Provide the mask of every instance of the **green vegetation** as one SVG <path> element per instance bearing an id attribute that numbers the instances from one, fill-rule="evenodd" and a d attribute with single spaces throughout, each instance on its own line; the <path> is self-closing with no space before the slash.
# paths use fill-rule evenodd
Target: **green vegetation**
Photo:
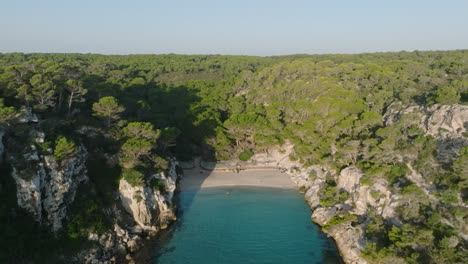
<path id="1" fill-rule="evenodd" d="M 155 191 L 159 191 L 164 194 L 166 193 L 166 187 L 164 183 L 159 179 L 155 178 L 151 178 L 149 186 Z"/>
<path id="2" fill-rule="evenodd" d="M 17 114 L 14 108 L 15 107 L 8 107 L 4 105 L 3 100 L 4 99 L 0 98 L 0 125 L 4 124 L 8 124 L 7 125 L 11 122 L 16 119 L 16 114 Z"/>
<path id="3" fill-rule="evenodd" d="M 404 112 L 394 120 L 383 120 L 388 111 L 398 111 L 410 106 L 430 107 L 435 104 L 467 103 L 468 85 L 467 50 L 454 51 L 408 52 L 343 55 L 300 55 L 280 57 L 152 55 L 109 56 L 89 54 L 26 54 L 18 53 L 0 54 L 0 129 L 5 131 L 4 143 L 8 150 L 20 152 L 34 144 L 42 155 L 50 155 L 50 148 L 58 161 L 73 156 L 81 145 L 89 150 L 90 185 L 96 204 L 78 198 L 69 220 L 66 233 L 57 238 L 46 237 L 48 242 L 56 242 L 60 239 L 79 241 L 89 232 L 102 232 L 109 222 L 105 215 L 90 219 L 88 215 L 99 214 L 98 207 L 111 207 L 119 179 L 124 179 L 134 186 L 148 182 L 153 189 L 163 190 L 163 184 L 150 176 L 168 169 L 167 157 L 174 155 L 180 160 L 188 160 L 197 155 L 210 160 L 232 159 L 249 160 L 254 153 L 266 153 L 286 142 L 295 144 L 291 158 L 307 165 L 318 165 L 339 171 L 347 166 L 355 166 L 364 172 L 361 183 L 371 187 L 377 182 L 386 182 L 391 192 L 401 197 L 396 216 L 403 224 L 398 225 L 370 210 L 365 219 L 356 219 L 351 213 L 338 216 L 328 223 L 327 228 L 340 223 L 367 224 L 365 238 L 368 243 L 365 256 L 371 261 L 385 263 L 464 263 L 467 257 L 466 248 L 458 234 L 468 216 L 461 203 L 468 200 L 468 148 L 455 149 L 452 156 L 442 160 L 439 154 L 441 144 L 459 144 L 428 136 L 418 125 L 419 116 Z M 13 251 L 5 240 L 39 239 L 18 232 L 27 221 L 16 224 L 11 214 L 22 215 L 19 209 L 10 205 L 0 207 L 0 226 L 10 226 L 13 233 L 1 228 L 0 262 L 5 262 L 22 252 L 37 252 L 40 247 L 32 242 Z M 322 206 L 330 206 L 356 198 L 336 187 L 336 180 L 328 176 L 319 201 Z M 435 187 L 427 194 L 407 178 L 413 171 Z M 19 113 L 30 110 L 39 115 L 40 122 L 18 124 Z M 33 129 L 46 132 L 46 143 L 34 142 Z M 7 195 L 13 197 L 13 188 L 5 188 Z M 370 195 L 379 200 L 379 194 L 374 191 Z M 27 168 L 29 164 L 13 164 Z"/>
<path id="4" fill-rule="evenodd" d="M 133 169 L 124 169 L 123 168 L 121 177 L 125 180 L 131 185 L 135 187 L 136 186 L 140 186 L 142 185 L 144 181 L 144 177 L 143 173 Z"/>
<path id="5" fill-rule="evenodd" d="M 249 151 L 245 151 L 239 154 L 239 160 L 244 161 L 246 161 L 250 159 L 254 154 L 252 151 L 248 150 Z"/>
<path id="6" fill-rule="evenodd" d="M 119 119 L 119 114 L 124 111 L 124 107 L 118 104 L 118 102 L 114 97 L 110 96 L 105 96 L 107 97 L 103 97 L 97 102 L 92 105 L 92 108 L 95 116 L 105 119 L 107 127 L 110 127 L 111 123 L 111 121 L 114 121 Z"/>
<path id="7" fill-rule="evenodd" d="M 76 145 L 73 141 L 69 140 L 63 136 L 61 136 L 57 138 L 54 151 L 54 155 L 57 160 L 60 160 L 68 158 L 74 155 L 78 150 Z"/>
<path id="8" fill-rule="evenodd" d="M 346 224 L 351 224 L 359 222 L 356 216 L 357 215 L 349 214 L 345 214 L 343 215 L 339 215 L 335 216 L 331 219 L 329 221 L 323 228 L 326 230 L 330 229 L 330 227 L 338 225 L 348 223 Z"/>

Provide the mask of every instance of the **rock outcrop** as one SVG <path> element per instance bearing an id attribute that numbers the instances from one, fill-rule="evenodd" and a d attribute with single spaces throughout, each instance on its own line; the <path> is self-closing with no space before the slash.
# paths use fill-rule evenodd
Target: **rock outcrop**
<path id="1" fill-rule="evenodd" d="M 23 107 L 22 107 L 18 115 L 18 119 L 17 122 L 20 123 L 36 123 L 39 121 L 38 116 L 34 113 L 33 113 L 31 108 Z"/>
<path id="2" fill-rule="evenodd" d="M 342 170 L 339 175 L 337 187 L 349 192 L 351 198 L 343 204 L 339 204 L 329 207 L 323 207 L 320 203 L 320 198 L 326 183 L 327 177 L 334 177 L 337 172 L 318 166 L 314 166 L 306 168 L 297 167 L 295 164 L 292 168 L 287 168 L 287 172 L 300 188 L 305 190 L 304 198 L 309 205 L 313 212 L 311 219 L 319 225 L 324 226 L 335 216 L 348 213 L 355 209 L 360 211 L 353 213 L 365 214 L 368 202 L 364 202 L 367 197 L 367 193 L 359 183 L 362 173 L 357 169 L 353 167 L 349 167 Z M 345 263 L 362 264 L 368 263 L 360 256 L 361 252 L 364 248 L 365 243 L 363 237 L 363 227 L 360 225 L 354 227 L 347 223 L 343 223 L 324 231 L 335 240 L 340 253 Z M 366 194 L 364 199 L 358 199 L 361 192 Z"/>
<path id="3" fill-rule="evenodd" d="M 146 182 L 141 186 L 133 186 L 124 179 L 120 179 L 119 188 L 120 197 L 123 206 L 128 213 L 131 214 L 136 223 L 144 229 L 156 231 L 161 228 L 164 229 L 170 221 L 175 220 L 175 213 L 172 207 L 172 200 L 176 187 L 177 173 L 176 171 L 177 161 L 171 158 L 169 171 L 167 174 L 163 172 L 154 175 Z M 158 182 L 158 186 L 150 186 L 154 180 Z"/>
<path id="4" fill-rule="evenodd" d="M 397 226 L 401 226 L 402 222 L 395 210 L 400 204 L 400 195 L 393 193 L 386 179 L 375 179 L 367 185 L 361 182 L 362 172 L 354 167 L 347 167 L 338 172 L 319 166 L 304 167 L 296 161 L 289 160 L 288 156 L 293 150 L 293 146 L 288 143 L 276 150 L 272 150 L 270 154 L 255 155 L 250 162 L 253 166 L 273 166 L 280 167 L 290 175 L 292 180 L 304 191 L 305 199 L 313 211 L 312 220 L 322 226 L 326 226 L 329 221 L 335 217 L 346 214 L 351 214 L 365 219 L 369 209 L 373 210 L 387 221 Z M 420 127 L 426 135 L 431 135 L 436 139 L 438 146 L 438 157 L 440 161 L 447 161 L 453 158 L 462 146 L 468 146 L 468 106 L 462 105 L 421 107 L 417 106 L 404 107 L 400 104 L 392 104 L 384 116 L 385 125 L 389 126 L 405 116 L 411 124 Z M 355 225 L 345 222 L 328 227 L 325 232 L 335 240 L 341 255 L 346 263 L 355 263 L 362 264 L 368 262 L 360 256 L 365 247 L 364 234 L 366 222 Z M 320 203 L 320 198 L 326 185 L 327 178 L 337 181 L 337 189 L 348 192 L 349 198 L 343 203 L 339 203 L 329 207 L 323 207 Z M 409 163 L 409 174 L 405 177 L 414 183 L 426 193 L 431 201 L 435 199 L 430 193 L 434 188 L 431 182 L 425 182 L 421 175 L 414 171 Z"/>
<path id="5" fill-rule="evenodd" d="M 456 155 L 461 147 L 468 146 L 468 105 L 434 105 L 430 107 L 422 106 L 415 106 L 405 107 L 400 103 L 395 103 L 390 105 L 384 117 L 385 125 L 392 125 L 404 116 L 411 116 L 410 121 L 422 129 L 426 135 L 430 135 L 437 139 L 438 143 L 438 157 L 440 161 L 449 161 Z"/>
<path id="6" fill-rule="evenodd" d="M 84 250 L 75 256 L 72 263 L 99 264 L 130 263 L 135 264 L 134 254 L 144 246 L 143 238 L 149 238 L 161 229 L 165 229 L 170 221 L 175 220 L 175 212 L 173 208 L 172 202 L 176 188 L 177 175 L 176 168 L 178 163 L 175 159 L 171 159 L 169 168 L 167 172 L 163 172 L 153 175 L 141 186 L 133 186 L 125 180 L 122 179 L 119 184 L 119 195 L 121 204 L 123 208 L 118 204 L 114 205 L 110 213 L 114 218 L 114 227 L 101 235 L 90 233 L 88 239 L 96 242 L 91 248 Z"/>
<path id="7" fill-rule="evenodd" d="M 363 239 L 364 231 L 362 226 L 354 227 L 346 223 L 334 226 L 329 230 L 327 232 L 335 241 L 345 262 L 352 264 L 365 264 L 368 262 L 361 257 L 361 253 L 364 249 L 365 243 Z M 346 249 L 346 252 L 344 252 L 340 249 Z"/>
<path id="8" fill-rule="evenodd" d="M 87 152 L 84 146 L 80 146 L 78 152 L 71 157 L 58 161 L 51 155 L 41 156 L 33 143 L 21 157 L 11 156 L 8 157 L 12 168 L 12 176 L 16 183 L 17 191 L 17 201 L 19 206 L 32 214 L 35 220 L 45 224 L 50 225 L 54 232 L 58 231 L 62 226 L 62 221 L 66 216 L 68 207 L 73 201 L 77 190 L 80 184 L 87 181 L 87 170 L 85 165 L 87 157 Z"/>
<path id="9" fill-rule="evenodd" d="M 94 247 L 85 250 L 76 255 L 73 260 L 73 263 L 94 264 L 107 264 L 122 263 L 123 259 L 127 260 L 124 262 L 134 263 L 130 254 L 137 252 L 143 245 L 143 241 L 141 237 L 142 233 L 142 230 L 137 228 L 133 229 L 126 229 L 117 224 L 114 224 L 113 228 L 101 235 L 90 233 L 88 237 L 88 240 L 96 242 Z"/>
<path id="10" fill-rule="evenodd" d="M 273 149 L 267 154 L 257 154 L 252 157 L 251 161 L 243 166 L 270 167 L 276 167 L 288 174 L 304 194 L 305 200 L 313 211 L 311 219 L 319 225 L 324 226 L 335 216 L 352 212 L 352 210 L 358 210 L 359 214 L 365 214 L 367 207 L 367 199 L 370 194 L 369 187 L 360 185 L 360 180 L 362 176 L 362 172 L 354 167 L 349 167 L 342 170 L 339 174 L 335 171 L 322 166 L 317 165 L 305 167 L 297 161 L 290 160 L 289 157 L 293 150 L 293 144 L 286 143 L 286 144 L 277 149 Z M 354 227 L 347 223 L 343 223 L 324 231 L 335 240 L 340 253 L 345 263 L 364 264 L 368 262 L 361 257 L 361 252 L 364 248 L 365 244 L 363 237 L 364 233 L 361 225 Z M 329 207 L 323 207 L 320 203 L 321 194 L 326 186 L 326 182 L 327 178 L 337 178 L 338 187 L 350 193 L 350 199 L 343 204 L 339 204 Z M 355 206 L 360 203 L 358 207 Z"/>

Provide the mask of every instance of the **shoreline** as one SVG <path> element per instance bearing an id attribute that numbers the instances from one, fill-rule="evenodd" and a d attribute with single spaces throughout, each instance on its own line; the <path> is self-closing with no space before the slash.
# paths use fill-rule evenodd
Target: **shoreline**
<path id="1" fill-rule="evenodd" d="M 191 169 L 184 169 L 184 173 L 180 183 L 180 191 L 191 191 L 209 188 L 224 187 L 258 187 L 265 188 L 288 189 L 297 189 L 297 185 L 293 182 L 288 174 L 282 173 L 277 169 L 267 168 L 254 168 L 241 170 L 239 173 L 225 170 L 203 170 L 199 168 L 195 168 Z"/>

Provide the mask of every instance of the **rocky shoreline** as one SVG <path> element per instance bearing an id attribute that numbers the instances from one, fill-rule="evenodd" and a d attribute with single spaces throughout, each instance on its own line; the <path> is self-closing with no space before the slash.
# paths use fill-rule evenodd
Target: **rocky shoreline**
<path id="1" fill-rule="evenodd" d="M 320 205 L 320 195 L 323 190 L 327 176 L 328 177 L 336 176 L 335 172 L 319 166 L 304 167 L 300 163 L 290 160 L 289 156 L 294 147 L 290 144 L 285 144 L 280 148 L 270 151 L 269 154 L 264 153 L 256 154 L 247 162 L 227 161 L 216 167 L 221 170 L 230 170 L 235 169 L 239 163 L 242 168 L 247 170 L 267 168 L 275 168 L 283 173 L 288 174 L 291 179 L 304 194 L 304 198 L 313 212 L 311 220 L 320 225 L 325 233 L 335 241 L 339 252 L 345 263 L 356 263 L 363 264 L 368 262 L 361 257 L 361 252 L 364 248 L 363 233 L 362 227 L 354 227 L 346 223 L 327 230 L 323 228 L 332 217 L 338 214 L 352 210 L 353 206 L 349 204 L 338 205 L 330 208 L 325 208 Z M 360 175 L 358 170 L 352 168 L 344 169 L 340 176 L 342 187 L 356 194 L 360 190 L 355 186 L 359 181 Z M 226 166 L 226 164 L 236 164 L 236 166 Z M 310 175 L 314 175 L 314 180 Z"/>
<path id="2" fill-rule="evenodd" d="M 321 226 L 323 231 L 334 240 L 345 263 L 361 264 L 368 263 L 361 254 L 365 249 L 366 243 L 364 236 L 367 225 L 366 220 L 369 209 L 396 226 L 401 226 L 402 222 L 395 210 L 401 204 L 401 197 L 393 192 L 388 182 L 384 179 L 377 179 L 371 183 L 363 183 L 363 172 L 351 165 L 338 171 L 323 165 L 305 166 L 299 162 L 290 160 L 290 155 L 293 151 L 293 144 L 287 143 L 266 153 L 255 154 L 248 162 L 228 161 L 215 163 L 199 162 L 203 168 L 215 171 L 231 170 L 276 169 L 287 174 L 300 190 L 313 212 L 311 218 L 316 223 Z M 133 257 L 142 247 L 145 239 L 150 239 L 176 219 L 174 197 L 179 176 L 176 169 L 180 162 L 172 158 L 169 162 L 169 169 L 165 172 L 156 173 L 150 177 L 140 186 L 133 186 L 124 179 L 120 180 L 115 204 L 110 208 L 106 208 L 108 215 L 115 219 L 110 230 L 103 234 L 89 233 L 88 240 L 95 242 L 94 246 L 77 254 L 71 262 L 91 264 L 135 263 Z M 12 167 L 12 177 L 16 183 L 17 201 L 18 206 L 29 212 L 37 222 L 49 227 L 54 232 L 59 231 L 80 186 L 89 180 L 86 164 L 89 153 L 84 145 L 79 145 L 76 153 L 72 156 L 62 160 L 55 159 L 50 150 L 43 151 L 42 156 L 38 148 L 39 143 L 44 143 L 44 133 L 33 128 L 29 131 L 32 139 L 27 145 L 9 140 L 2 143 L 4 132 L 0 130 L 0 153 Z M 403 115 L 413 114 L 419 126 L 426 134 L 438 139 L 437 152 L 441 160 L 452 158 L 457 149 L 468 144 L 466 122 L 468 122 L 468 106 L 436 106 L 429 108 L 414 107 L 406 108 L 391 104 L 383 120 L 388 126 Z M 334 180 L 336 188 L 347 194 L 344 198 L 332 204 L 325 204 L 321 200 L 327 186 L 327 180 Z M 405 178 L 412 182 L 432 199 L 437 199 L 431 195 L 432 183 L 426 181 L 408 164 L 409 171 Z M 26 119 L 20 122 L 34 123 L 38 120 L 25 113 Z M 460 237 L 468 237 L 465 230 L 460 230 Z M 16 144 L 25 147 L 21 149 L 12 148 Z M 153 180 L 159 183 L 158 188 L 154 188 Z M 186 167 L 191 164 L 181 163 L 181 167 Z M 337 217 L 342 220 L 333 222 Z M 354 221 L 345 217 L 353 217 Z"/>
<path id="3" fill-rule="evenodd" d="M 151 188 L 148 182 L 141 186 L 132 186 L 122 178 L 119 183 L 119 194 L 123 209 L 127 213 L 132 217 L 127 223 L 133 223 L 134 225 L 121 226 L 115 222 L 113 229 L 100 236 L 96 234 L 90 234 L 88 239 L 97 242 L 95 248 L 84 250 L 75 257 L 75 263 L 98 264 L 128 263 L 132 264 L 136 263 L 134 258 L 144 245 L 146 240 L 151 240 L 157 235 L 159 231 L 167 228 L 170 223 L 176 220 L 176 207 L 173 203 L 177 185 L 176 184 L 179 176 L 176 169 L 178 163 L 175 159 L 171 159 L 168 174 L 162 172 L 154 175 L 151 177 L 160 180 L 165 188 L 164 192 Z M 113 214 L 118 218 L 122 219 L 122 211 L 115 207 Z"/>
<path id="4" fill-rule="evenodd" d="M 24 123 L 30 127 L 29 142 L 20 142 L 11 137 L 2 143 L 4 131 L 0 131 L 0 156 L 5 156 L 5 160 L 11 167 L 11 176 L 16 186 L 17 205 L 31 215 L 36 222 L 49 228 L 56 235 L 63 230 L 64 224 L 69 217 L 70 208 L 78 194 L 79 188 L 89 182 L 89 174 L 87 163 L 91 157 L 86 147 L 82 144 L 78 146 L 76 152 L 72 155 L 63 159 L 56 159 L 51 148 L 38 150 L 45 141 L 45 133 L 37 129 L 35 124 L 39 121 L 29 112 L 25 112 L 19 122 Z M 92 264 L 134 263 L 133 256 L 142 246 L 145 239 L 150 239 L 160 230 L 166 228 L 168 224 L 176 219 L 173 199 L 178 177 L 176 168 L 179 163 L 172 157 L 169 161 L 169 168 L 164 172 L 155 173 L 139 186 L 133 186 L 123 179 L 119 180 L 119 187 L 113 198 L 115 202 L 108 208 L 101 208 L 112 222 L 111 228 L 103 233 L 89 233 L 87 239 L 93 242 L 91 247 L 83 250 L 75 255 L 69 262 L 73 263 Z M 154 188 L 154 181 L 159 183 L 158 188 Z M 108 157 L 109 162 L 114 157 Z"/>

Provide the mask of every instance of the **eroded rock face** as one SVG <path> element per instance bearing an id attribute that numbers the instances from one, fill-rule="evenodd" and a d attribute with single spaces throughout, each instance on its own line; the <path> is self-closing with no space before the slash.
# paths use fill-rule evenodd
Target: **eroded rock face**
<path id="1" fill-rule="evenodd" d="M 39 120 L 36 114 L 34 113 L 33 113 L 31 108 L 23 107 L 20 109 L 19 116 L 17 122 L 20 123 L 37 123 Z"/>
<path id="2" fill-rule="evenodd" d="M 417 106 L 403 107 L 400 102 L 399 104 L 392 104 L 384 116 L 385 125 L 391 125 L 395 123 L 401 118 L 406 115 L 412 115 L 411 120 L 424 131 L 425 135 L 430 135 L 437 139 L 438 143 L 438 156 L 441 161 L 448 161 L 457 154 L 460 148 L 464 146 L 468 146 L 468 139 L 467 135 L 468 131 L 468 105 L 434 105 L 430 107 L 422 106 Z"/>
<path id="3" fill-rule="evenodd" d="M 119 182 L 119 191 L 122 204 L 126 211 L 132 215 L 136 223 L 144 229 L 151 230 L 157 230 L 161 228 L 166 228 L 168 222 L 175 219 L 175 213 L 172 208 L 172 200 L 176 186 L 177 175 L 176 171 L 177 161 L 173 159 L 170 162 L 170 168 L 167 176 L 164 172 L 153 175 L 152 177 L 158 180 L 164 188 L 163 190 L 149 186 L 146 182 L 144 186 L 133 186 L 123 179 Z"/>
<path id="4" fill-rule="evenodd" d="M 459 137 L 463 137 L 463 133 L 467 132 L 468 126 L 468 106 L 464 105 L 445 105 L 439 106 L 437 105 L 430 108 L 426 112 L 424 126 L 427 133 L 435 137 L 453 137 L 451 138 Z"/>
<path id="5" fill-rule="evenodd" d="M 39 167 L 36 171 L 36 173 L 31 180 L 23 179 L 18 173 L 15 167 L 12 167 L 12 176 L 16 183 L 17 191 L 17 202 L 20 207 L 33 214 L 34 219 L 40 223 L 42 219 L 42 202 L 41 183 L 45 177 L 45 170 L 43 167 Z"/>
<path id="6" fill-rule="evenodd" d="M 293 145 L 288 143 L 277 149 L 271 150 L 269 154 L 257 154 L 253 156 L 251 162 L 260 167 L 276 167 L 284 170 L 304 193 L 305 200 L 313 211 L 312 220 L 320 225 L 324 225 L 334 217 L 339 214 L 347 213 L 354 209 L 354 204 L 340 204 L 327 208 L 320 206 L 320 196 L 326 184 L 327 177 L 331 177 L 337 175 L 336 171 L 330 170 L 324 167 L 318 165 L 305 167 L 297 161 L 290 161 L 289 156 L 293 150 Z M 335 240 L 343 260 L 347 263 L 355 263 L 362 264 L 367 263 L 360 255 L 364 246 L 362 226 L 352 227 L 348 225 L 339 226 L 326 232 Z M 354 196 L 359 197 L 360 192 L 364 192 L 367 199 L 367 191 L 362 191 L 359 183 L 363 172 L 353 167 L 344 169 L 339 175 L 338 182 L 339 187 L 349 192 Z M 367 201 L 362 199 L 360 213 L 364 214 L 367 208 Z"/>
<path id="7" fill-rule="evenodd" d="M 20 157 L 9 157 L 12 165 L 12 176 L 16 183 L 17 191 L 17 202 L 20 207 L 33 214 L 35 220 L 51 226 L 54 233 L 62 228 L 62 221 L 66 216 L 68 206 L 73 202 L 78 186 L 82 183 L 87 181 L 87 170 L 85 165 L 87 156 L 87 151 L 83 146 L 79 147 L 79 151 L 71 157 L 58 162 L 52 155 L 43 156 L 39 155 L 35 145 L 31 145 L 30 149 Z M 15 161 L 19 158 L 25 159 L 28 166 L 15 166 Z"/>
<path id="8" fill-rule="evenodd" d="M 356 193 L 360 186 L 360 180 L 362 176 L 362 171 L 354 167 L 348 167 L 340 171 L 337 187 L 346 191 L 349 193 Z"/>
<path id="9" fill-rule="evenodd" d="M 311 208 L 312 209 L 317 208 L 320 204 L 320 193 L 326 181 L 326 178 L 329 172 L 318 167 L 312 167 L 306 170 L 308 174 L 302 173 L 302 178 L 304 182 L 306 178 L 309 183 L 304 186 L 307 186 L 305 194 L 305 199 Z M 310 178 L 310 174 L 315 175 L 315 179 Z M 302 181 L 296 180 L 295 183 L 299 183 Z M 293 174 L 292 178 L 294 179 L 295 177 Z"/>
<path id="10" fill-rule="evenodd" d="M 369 263 L 361 257 L 361 251 L 363 251 L 365 247 L 365 242 L 363 239 L 364 231 L 361 226 L 355 227 L 348 224 L 340 224 L 331 228 L 328 232 L 329 235 L 334 238 L 334 239 L 339 249 L 346 249 L 346 251 L 340 250 L 342 256 L 344 261 L 351 264 L 364 264 Z"/>
<path id="11" fill-rule="evenodd" d="M 334 207 L 324 208 L 325 207 L 316 208 L 313 212 L 312 216 L 312 220 L 318 224 L 323 226 L 324 225 L 328 223 L 335 215 L 337 215 L 338 210 L 337 207 L 336 207 L 332 206 Z"/>
<path id="12" fill-rule="evenodd" d="M 142 239 L 140 235 L 123 228 L 117 224 L 114 224 L 114 228 L 101 235 L 94 233 L 89 233 L 88 240 L 97 242 L 92 248 L 84 250 L 76 255 L 72 260 L 72 263 L 95 264 L 105 264 L 124 263 L 123 258 L 124 259 L 126 255 L 130 258 L 125 263 L 130 263 L 132 257 L 128 254 L 138 251 L 143 245 Z"/>

